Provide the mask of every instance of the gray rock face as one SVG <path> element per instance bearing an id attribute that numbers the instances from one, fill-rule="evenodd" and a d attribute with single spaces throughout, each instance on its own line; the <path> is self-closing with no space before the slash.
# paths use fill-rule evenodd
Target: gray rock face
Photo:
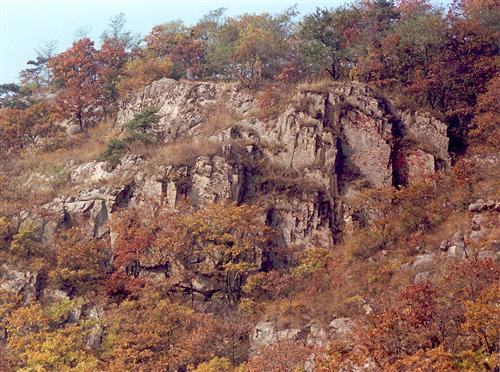
<path id="1" fill-rule="evenodd" d="M 313 324 L 298 328 L 282 328 L 278 327 L 276 322 L 270 321 L 262 321 L 256 324 L 253 331 L 250 336 L 250 346 L 251 354 L 256 354 L 261 350 L 272 345 L 278 341 L 287 340 L 301 340 L 309 345 L 326 346 L 331 339 L 341 339 L 349 336 L 353 330 L 356 322 L 350 318 L 336 318 L 331 321 L 326 328 L 316 324 Z"/>
<path id="2" fill-rule="evenodd" d="M 202 205 L 228 199 L 238 201 L 240 196 L 243 185 L 243 174 L 236 168 L 232 167 L 223 157 L 215 156 L 213 158 L 205 157 L 199 157 L 191 172 L 191 189 L 190 196 L 196 205 Z"/>
<path id="3" fill-rule="evenodd" d="M 354 327 L 354 321 L 350 318 L 338 318 L 333 320 L 332 320 L 329 325 L 332 331 L 336 337 L 344 337 L 350 334 L 352 331 Z"/>
<path id="4" fill-rule="evenodd" d="M 22 295 L 26 303 L 32 301 L 38 298 L 45 282 L 45 277 L 43 274 L 29 271 L 22 271 L 5 264 L 0 267 L 0 289 L 16 294 Z"/>
<path id="5" fill-rule="evenodd" d="M 447 128 L 446 124 L 428 114 L 430 113 L 405 111 L 400 114 L 402 122 L 404 126 L 405 135 L 410 139 L 415 141 L 425 148 L 420 149 L 433 155 L 436 160 L 442 163 L 443 166 L 448 167 L 450 166 L 450 158 L 447 151 L 448 149 L 449 139 L 447 136 Z"/>
<path id="6" fill-rule="evenodd" d="M 85 187 L 74 197 L 58 199 L 46 206 L 57 214 L 61 225 L 82 218 L 88 221 L 92 235 L 98 239 L 110 233 L 107 222 L 118 208 L 152 202 L 174 209 L 184 200 L 197 207 L 223 200 L 253 203 L 263 201 L 267 208 L 266 219 L 278 231 L 277 238 L 278 243 L 329 247 L 339 240 L 345 227 L 353 222 L 347 214 L 350 199 L 367 187 L 384 187 L 394 183 L 400 170 L 397 158 L 403 156 L 408 183 L 431 174 L 437 169 L 448 166 L 446 126 L 428 114 L 394 111 L 388 101 L 381 98 L 364 84 L 353 82 L 332 83 L 324 92 L 308 91 L 300 92 L 289 98 L 289 103 L 276 117 L 262 121 L 255 116 L 254 94 L 242 92 L 236 85 L 192 82 L 180 82 L 163 78 L 148 86 L 120 108 L 115 127 L 124 131 L 128 120 L 148 106 L 157 106 L 160 120 L 151 130 L 166 142 L 199 140 L 212 107 L 223 104 L 240 115 L 230 125 L 203 139 L 218 142 L 222 150 L 212 156 L 199 156 L 188 164 L 159 166 L 133 155 L 124 156 L 113 170 L 108 164 L 94 162 L 71 167 L 71 184 Z M 270 191 L 261 179 L 274 176 L 280 182 L 284 180 L 295 189 L 285 195 L 277 184 L 278 192 Z M 297 180 L 285 175 L 293 173 L 301 175 Z"/>
<path id="7" fill-rule="evenodd" d="M 415 260 L 412 266 L 413 269 L 419 269 L 427 267 L 434 264 L 435 257 L 435 253 L 424 253 L 426 254 L 419 255 L 415 257 Z"/>
<path id="8" fill-rule="evenodd" d="M 471 212 L 480 212 L 486 209 L 487 207 L 486 202 L 482 199 L 478 199 L 477 201 L 469 205 L 468 210 Z"/>
<path id="9" fill-rule="evenodd" d="M 407 182 L 410 183 L 417 181 L 423 177 L 431 175 L 435 173 L 435 159 L 433 155 L 425 152 L 419 149 L 417 149 L 406 155 L 406 172 Z"/>
<path id="10" fill-rule="evenodd" d="M 125 155 L 114 169 L 110 169 L 109 163 L 103 162 L 96 162 L 96 161 L 79 165 L 72 170 L 70 178 L 72 183 L 78 185 L 84 185 L 95 184 L 106 181 L 109 181 L 113 179 L 118 179 L 114 182 L 120 182 L 120 180 L 126 180 L 132 178 L 137 172 L 143 163 L 143 161 L 138 155 Z"/>
<path id="11" fill-rule="evenodd" d="M 179 82 L 172 79 L 164 78 L 154 82 L 136 95 L 132 100 L 119 111 L 116 123 L 117 128 L 124 130 L 127 123 L 137 113 L 149 106 L 153 106 L 159 109 L 158 114 L 160 118 L 159 122 L 152 128 L 152 132 L 159 134 L 167 143 L 194 134 L 206 115 L 206 108 L 220 100 L 224 100 L 230 107 L 242 113 L 250 109 L 253 97 L 240 92 L 235 85 L 227 85 L 204 82 Z"/>
<path id="12" fill-rule="evenodd" d="M 353 176 L 362 177 L 373 187 L 380 187 L 390 185 L 392 181 L 392 171 L 390 165 L 391 147 L 390 143 L 391 135 L 391 124 L 386 120 L 371 117 L 359 111 L 350 111 L 341 119 L 342 127 L 342 138 L 341 145 L 342 155 L 346 158 L 345 163 L 346 170 Z"/>
<path id="13" fill-rule="evenodd" d="M 448 251 L 447 256 L 453 258 L 463 258 L 467 256 L 465 240 L 464 239 L 464 234 L 461 232 L 456 232 L 451 239 L 449 243 Z"/>
<path id="14" fill-rule="evenodd" d="M 255 354 L 260 350 L 282 340 L 293 340 L 297 339 L 302 330 L 293 328 L 283 329 L 278 329 L 275 322 L 267 321 L 260 321 L 255 327 L 251 335 L 250 340 L 251 353 Z"/>
<path id="15" fill-rule="evenodd" d="M 104 314 L 103 306 L 98 305 L 94 305 L 90 310 L 88 316 L 89 319 L 96 322 L 96 323 L 91 330 L 86 342 L 86 346 L 94 350 L 98 349 L 101 344 L 105 329 L 103 325 L 100 322 Z"/>
<path id="16" fill-rule="evenodd" d="M 414 283 L 418 283 L 427 281 L 431 273 L 430 271 L 426 271 L 418 273 L 417 273 L 414 280 Z"/>

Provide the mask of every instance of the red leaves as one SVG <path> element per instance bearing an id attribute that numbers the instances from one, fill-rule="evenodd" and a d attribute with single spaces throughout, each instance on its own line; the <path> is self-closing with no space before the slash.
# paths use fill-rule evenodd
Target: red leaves
<path id="1" fill-rule="evenodd" d="M 195 78 L 200 77 L 203 69 L 202 63 L 206 52 L 207 45 L 193 33 L 188 32 L 188 29 L 181 24 L 169 24 L 154 27 L 150 33 L 145 39 L 147 44 L 147 50 L 151 52 L 158 58 L 167 58 L 173 62 L 180 71 L 177 71 L 180 75 L 187 74 L 189 78 Z"/>
<path id="2" fill-rule="evenodd" d="M 62 84 L 64 88 L 58 95 L 56 101 L 62 116 L 78 124 L 81 130 L 98 116 L 98 109 L 101 103 L 102 96 L 103 92 L 98 80 L 100 69 L 99 56 L 97 51 L 94 47 L 94 42 L 87 38 L 84 38 L 73 43 L 72 47 L 64 52 L 54 57 L 50 62 L 50 66 L 54 75 L 54 78 Z"/>
<path id="3" fill-rule="evenodd" d="M 402 301 L 401 305 L 402 311 L 402 318 L 414 327 L 422 327 L 426 326 L 434 319 L 435 313 L 436 298 L 437 292 L 430 283 L 426 282 L 412 284 L 403 290 L 399 295 L 400 300 Z"/>

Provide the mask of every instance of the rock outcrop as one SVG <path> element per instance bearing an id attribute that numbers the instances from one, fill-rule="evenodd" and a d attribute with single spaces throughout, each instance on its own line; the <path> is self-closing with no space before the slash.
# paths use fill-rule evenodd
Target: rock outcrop
<path id="1" fill-rule="evenodd" d="M 29 302 L 38 299 L 41 293 L 41 291 L 46 280 L 45 274 L 31 271 L 24 271 L 9 265 L 5 264 L 0 267 L 0 289 L 23 297 L 24 302 Z"/>
<path id="2" fill-rule="evenodd" d="M 259 203 L 265 206 L 267 223 L 277 229 L 276 245 L 310 245 L 327 248 L 339 241 L 350 220 L 350 199 L 368 187 L 381 187 L 412 182 L 450 165 L 445 124 L 425 113 L 396 110 L 390 101 L 380 97 L 364 84 L 353 82 L 333 83 L 323 91 L 301 91 L 288 98 L 288 103 L 278 114 L 264 120 L 255 114 L 259 109 L 253 94 L 243 91 L 234 84 L 180 82 L 169 79 L 161 79 L 147 87 L 119 110 L 115 128 L 123 132 L 129 120 L 146 107 L 156 106 L 160 120 L 149 130 L 168 144 L 178 140 L 191 141 L 195 138 L 218 143 L 219 150 L 209 155 L 193 155 L 187 164 L 169 163 L 169 159 L 150 160 L 134 155 L 126 155 L 113 168 L 105 162 L 93 162 L 70 166 L 70 184 L 79 191 L 68 197 L 59 197 L 45 207 L 56 216 L 58 226 L 82 219 L 87 221 L 89 233 L 98 239 L 110 236 L 108 221 L 118 209 L 136 205 L 163 205 L 175 210 L 182 201 L 198 207 L 214 202 L 229 200 L 239 203 Z M 206 118 L 214 107 L 221 104 L 238 113 L 234 122 L 203 138 Z"/>
<path id="3" fill-rule="evenodd" d="M 149 106 L 153 106 L 159 109 L 158 114 L 160 118 L 159 122 L 152 128 L 152 132 L 156 133 L 168 143 L 195 134 L 197 130 L 210 110 L 211 106 L 223 101 L 233 109 L 244 113 L 251 107 L 252 95 L 242 93 L 235 84 L 219 84 L 204 82 L 179 82 L 168 77 L 154 82 L 136 95 L 132 100 L 122 107 L 118 114 L 116 125 L 120 130 L 124 130 L 128 121 L 132 119 L 134 114 Z"/>
<path id="4" fill-rule="evenodd" d="M 276 322 L 270 321 L 261 321 L 256 324 L 250 336 L 250 353 L 255 354 L 267 347 L 272 345 L 277 342 L 288 340 L 299 340 L 303 341 L 308 345 L 325 347 L 330 339 L 341 339 L 349 336 L 352 332 L 355 326 L 355 321 L 350 318 L 334 318 L 327 326 L 323 326 L 316 324 L 311 324 L 300 327 L 293 328 L 289 327 L 280 327 Z"/>

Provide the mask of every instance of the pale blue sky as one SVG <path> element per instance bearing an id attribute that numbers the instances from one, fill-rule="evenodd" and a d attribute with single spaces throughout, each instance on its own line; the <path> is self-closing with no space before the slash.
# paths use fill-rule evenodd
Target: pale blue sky
<path id="1" fill-rule="evenodd" d="M 20 70 L 25 69 L 27 61 L 37 55 L 34 50 L 48 41 L 58 40 L 57 51 L 62 51 L 71 45 L 76 30 L 82 28 L 90 29 L 89 37 L 97 41 L 102 31 L 106 28 L 109 18 L 122 12 L 126 14 L 127 28 L 142 35 L 147 34 L 153 26 L 170 20 L 181 19 L 188 24 L 192 24 L 209 11 L 221 7 L 227 8 L 227 15 L 265 12 L 276 13 L 296 4 L 302 15 L 311 12 L 317 7 L 335 7 L 353 1 L 347 0 L 281 0 L 275 1 L 267 0 L 180 0 L 147 0 L 143 1 L 137 0 L 89 0 L 85 1 L 69 0 L 0 0 L 0 83 L 4 83 L 16 81 Z M 444 3 L 448 0 L 434 0 L 433 3 Z"/>

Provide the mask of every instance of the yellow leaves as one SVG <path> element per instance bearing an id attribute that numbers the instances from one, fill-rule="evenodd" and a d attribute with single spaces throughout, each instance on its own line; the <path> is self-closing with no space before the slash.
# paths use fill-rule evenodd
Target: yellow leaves
<path id="1" fill-rule="evenodd" d="M 414 354 L 403 358 L 399 360 L 391 366 L 387 366 L 388 370 L 393 371 L 425 371 L 429 370 L 436 371 L 448 371 L 455 370 L 454 362 L 451 354 L 447 352 L 441 345 L 440 347 L 425 351 L 421 350 Z"/>
<path id="2" fill-rule="evenodd" d="M 500 303 L 500 285 L 494 283 L 482 291 L 478 298 L 473 301 L 465 301 L 465 322 L 461 325 L 465 332 L 469 332 L 475 336 L 478 343 L 492 353 L 495 349 L 495 345 L 498 341 L 498 331 L 500 328 L 500 308 L 498 304 Z"/>
<path id="3" fill-rule="evenodd" d="M 33 370 L 42 371 L 58 370 L 59 371 L 74 370 L 85 371 L 97 369 L 97 359 L 85 349 L 85 338 L 87 334 L 87 330 L 84 326 L 76 324 L 68 324 L 55 329 L 53 322 L 61 320 L 59 314 L 50 314 L 37 303 L 32 305 L 21 307 L 10 314 L 6 320 L 9 337 L 6 345 L 20 360 L 20 370 L 33 371 Z"/>
<path id="4" fill-rule="evenodd" d="M 190 363 L 197 363 L 213 355 L 213 343 L 209 340 L 217 335 L 212 318 L 206 315 L 196 314 L 189 308 L 176 304 L 152 291 L 144 290 L 136 300 L 126 300 L 106 313 L 106 321 L 108 328 L 103 341 L 103 358 L 108 361 L 107 370 L 122 370 L 125 365 L 127 370 L 175 370 Z"/>
<path id="5" fill-rule="evenodd" d="M 220 358 L 216 356 L 209 361 L 203 363 L 197 366 L 192 372 L 231 372 L 235 370 L 232 364 L 229 359 L 225 358 Z"/>
<path id="6" fill-rule="evenodd" d="M 264 224 L 263 211 L 256 206 L 228 204 L 219 204 L 212 204 L 182 219 L 182 223 L 188 230 L 194 245 L 191 249 L 198 249 L 197 246 L 208 255 L 216 266 L 222 265 L 223 271 L 245 273 L 257 267 L 259 250 L 269 238 L 270 229 Z"/>
<path id="7" fill-rule="evenodd" d="M 0 248 L 4 248 L 7 244 L 7 240 L 6 238 L 8 234 L 9 230 L 9 221 L 6 217 L 2 216 L 0 216 Z"/>
<path id="8" fill-rule="evenodd" d="M 30 257 L 39 250 L 41 243 L 37 240 L 38 226 L 32 221 L 26 223 L 21 226 L 17 234 L 14 235 L 11 246 L 11 250 L 14 254 L 25 258 Z"/>
<path id="9" fill-rule="evenodd" d="M 129 95 L 154 81 L 164 77 L 172 76 L 174 65 L 170 59 L 166 58 L 156 58 L 151 56 L 144 58 L 137 58 L 127 63 L 124 68 L 124 74 L 118 84 L 118 88 L 119 94 L 122 99 L 126 99 Z"/>
<path id="10" fill-rule="evenodd" d="M 329 258 L 329 251 L 323 248 L 312 248 L 303 251 L 299 260 L 299 265 L 292 270 L 292 275 L 297 278 L 304 278 L 308 277 L 312 275 L 316 272 L 321 269 L 326 268 Z"/>

